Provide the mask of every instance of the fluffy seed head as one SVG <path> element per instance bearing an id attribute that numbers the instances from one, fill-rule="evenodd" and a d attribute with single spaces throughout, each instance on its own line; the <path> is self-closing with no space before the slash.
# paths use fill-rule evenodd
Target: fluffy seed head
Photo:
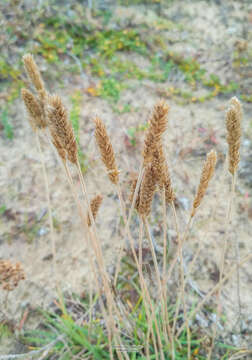
<path id="1" fill-rule="evenodd" d="M 92 200 L 90 204 L 91 209 L 94 220 L 95 220 L 99 209 L 103 199 L 104 198 L 100 195 L 96 195 Z M 88 226 L 91 226 L 91 220 L 89 214 L 87 216 L 87 220 Z"/>
<path id="2" fill-rule="evenodd" d="M 95 131 L 95 136 L 97 144 L 100 150 L 101 158 L 103 162 L 107 169 L 108 175 L 110 180 L 113 184 L 117 184 L 119 180 L 119 174 L 118 169 L 116 163 L 114 151 L 104 123 L 102 122 L 100 118 L 96 117 L 94 120 L 96 126 Z"/>
<path id="3" fill-rule="evenodd" d="M 20 264 L 20 263 L 13 264 L 8 260 L 0 260 L 0 285 L 2 286 L 3 290 L 10 291 L 14 290 L 18 285 L 21 280 L 25 279 L 24 271 L 23 270 Z"/>
<path id="4" fill-rule="evenodd" d="M 32 55 L 31 54 L 27 54 L 23 56 L 23 60 L 24 64 L 27 74 L 30 79 L 30 80 L 38 92 L 41 98 L 42 97 L 43 98 L 44 97 L 46 93 L 43 81 L 39 70 L 37 65 L 36 64 Z"/>
<path id="5" fill-rule="evenodd" d="M 217 158 L 216 151 L 212 150 L 207 154 L 207 158 L 204 164 L 203 169 L 201 175 L 200 181 L 195 198 L 194 197 L 193 208 L 190 216 L 194 216 L 198 207 L 199 207 L 206 192 L 209 182 L 212 177 L 213 176 L 216 164 Z"/>
<path id="6" fill-rule="evenodd" d="M 148 164 L 146 168 L 140 190 L 140 199 L 138 209 L 139 214 L 143 216 L 148 216 L 151 210 L 151 206 L 152 200 L 156 187 L 156 180 L 155 173 L 151 164 Z"/>
<path id="7" fill-rule="evenodd" d="M 35 96 L 28 90 L 24 88 L 21 90 L 21 94 L 27 111 L 29 120 L 33 130 L 45 128 L 47 125 L 43 111 L 39 102 Z"/>
<path id="8" fill-rule="evenodd" d="M 153 152 L 155 151 L 156 145 L 160 142 L 162 134 L 165 132 L 167 124 L 167 116 L 169 109 L 168 105 L 163 101 L 159 101 L 155 106 L 151 117 L 149 121 L 149 127 L 146 134 L 144 144 L 144 149 L 143 153 L 144 165 L 145 166 L 152 161 Z"/>
<path id="9" fill-rule="evenodd" d="M 68 160 L 75 164 L 77 163 L 77 145 L 75 137 L 72 126 L 68 118 L 66 109 L 63 104 L 60 97 L 55 95 L 49 97 L 48 111 L 47 113 L 50 130 L 53 138 L 56 139 L 56 144 L 58 143 L 61 147 L 63 149 L 66 151 Z"/>
<path id="10" fill-rule="evenodd" d="M 229 164 L 229 172 L 233 175 L 237 170 L 240 159 L 240 154 L 239 152 L 241 140 L 241 133 L 242 109 L 241 104 L 237 98 L 233 97 L 230 102 L 230 106 L 226 114 L 227 141 L 229 146 L 228 154 Z"/>

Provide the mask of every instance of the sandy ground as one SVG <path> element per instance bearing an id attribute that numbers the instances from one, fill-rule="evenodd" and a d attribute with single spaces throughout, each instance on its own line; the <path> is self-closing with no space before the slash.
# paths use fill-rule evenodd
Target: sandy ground
<path id="1" fill-rule="evenodd" d="M 21 101 L 17 101 L 13 110 L 13 121 L 15 128 L 15 137 L 11 142 L 1 137 L 0 146 L 1 159 L 0 176 L 0 203 L 5 205 L 7 209 L 0 217 L 0 257 L 23 263 L 27 279 L 9 297 L 7 314 L 18 322 L 27 308 L 48 305 L 55 295 L 52 270 L 51 247 L 45 189 L 39 154 L 37 150 L 35 138 L 26 119 Z M 179 105 L 172 99 L 166 99 L 170 106 L 169 127 L 164 139 L 171 174 L 179 205 L 178 212 L 181 228 L 184 229 L 206 153 L 213 148 L 218 152 L 218 163 L 216 173 L 193 225 L 184 253 L 187 262 L 191 259 L 200 243 L 204 244 L 191 278 L 202 293 L 206 293 L 217 282 L 221 251 L 224 239 L 225 221 L 229 196 L 230 178 L 224 169 L 224 160 L 227 149 L 225 138 L 225 112 L 228 100 L 218 97 L 202 104 Z M 107 178 L 93 138 L 94 125 L 91 118 L 97 113 L 104 120 L 111 136 L 119 165 L 124 198 L 128 198 L 130 177 L 139 167 L 143 134 L 138 135 L 137 147 L 130 146 L 126 134 L 128 128 L 145 122 L 163 90 L 172 84 L 179 85 L 181 80 L 170 79 L 169 83 L 155 84 L 149 81 L 129 81 L 130 88 L 123 91 L 121 100 L 137 111 L 121 114 L 114 113 L 110 105 L 104 100 L 90 96 L 85 91 L 94 79 L 87 78 L 85 83 L 81 77 L 64 78 L 64 88 L 59 89 L 55 84 L 51 90 L 59 92 L 68 104 L 70 94 L 76 89 L 81 89 L 83 100 L 80 137 L 82 150 L 86 154 L 89 166 L 85 176 L 90 197 L 102 192 L 104 199 L 97 221 L 99 236 L 107 266 L 112 267 L 122 238 L 123 229 L 120 223 L 118 198 L 114 189 Z M 187 57 L 198 53 L 198 61 L 225 80 L 239 76 L 230 70 L 230 57 L 236 42 L 244 39 L 244 20 L 252 10 L 251 5 L 230 1 L 221 6 L 214 2 L 209 5 L 203 2 L 185 3 L 181 7 L 179 1 L 163 12 L 167 17 L 183 23 L 187 30 L 182 34 L 170 34 L 167 30 L 167 37 L 178 38 L 170 46 L 173 51 L 182 51 Z M 63 289 L 81 292 L 86 288 L 90 275 L 85 238 L 74 202 L 64 173 L 46 139 L 42 138 L 42 143 L 50 185 L 50 194 L 56 226 L 57 278 Z M 238 178 L 232 221 L 228 229 L 228 251 L 226 260 L 227 266 L 234 262 L 234 240 L 238 240 L 241 257 L 252 252 L 252 215 L 251 188 L 248 181 Z M 251 345 L 252 328 L 252 260 L 241 269 L 241 286 L 244 332 L 244 343 Z M 227 315 L 227 328 L 231 329 L 236 319 L 237 308 L 235 278 L 224 287 L 222 305 Z M 249 162 L 242 165 L 248 167 L 251 160 L 251 104 L 245 103 L 244 107 L 243 138 L 241 149 L 241 159 Z M 117 15 L 124 19 L 128 16 L 137 23 L 143 21 L 143 16 L 131 9 L 117 8 Z M 170 234 L 174 234 L 175 228 L 168 208 L 168 223 Z M 151 222 L 154 230 L 159 226 L 159 221 L 152 217 Z M 251 77 L 244 79 L 244 86 L 251 86 Z M 76 183 L 79 187 L 77 173 L 72 168 Z M 251 33 L 247 40 L 251 46 Z M 147 22 L 150 11 L 144 18 Z M 154 207 L 160 206 L 157 199 Z M 173 246 L 175 237 L 171 236 Z"/>

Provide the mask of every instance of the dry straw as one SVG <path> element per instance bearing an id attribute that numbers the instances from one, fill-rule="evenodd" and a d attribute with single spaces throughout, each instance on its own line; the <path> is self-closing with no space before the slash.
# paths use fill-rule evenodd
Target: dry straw
<path id="1" fill-rule="evenodd" d="M 193 208 L 191 214 L 192 218 L 195 214 L 197 209 L 200 205 L 205 194 L 210 180 L 213 176 L 217 159 L 216 151 L 212 150 L 207 154 L 207 158 L 203 167 L 203 169 L 201 175 L 200 181 L 195 198 L 194 197 Z"/>
<path id="2" fill-rule="evenodd" d="M 158 143 L 160 142 L 162 134 L 165 132 L 167 124 L 167 116 L 169 109 L 168 105 L 163 101 L 159 101 L 155 106 L 151 117 L 149 121 L 149 127 L 146 134 L 144 148 L 143 152 L 144 166 L 145 166 L 152 161 L 153 154 L 155 150 Z"/>
<path id="3" fill-rule="evenodd" d="M 73 129 L 68 117 L 66 108 L 64 106 L 60 97 L 55 95 L 49 97 L 48 111 L 47 115 L 51 134 L 54 140 L 53 142 L 57 149 L 61 157 L 63 156 L 63 149 L 66 151 L 68 160 L 73 163 L 77 165 L 77 145 Z"/>
<path id="4" fill-rule="evenodd" d="M 18 285 L 20 281 L 25 279 L 24 271 L 23 270 L 20 263 L 13 264 L 8 260 L 0 260 L 0 285 L 2 286 L 3 290 L 10 291 L 14 290 Z"/>
<path id="5" fill-rule="evenodd" d="M 95 136 L 97 144 L 99 147 L 102 160 L 107 169 L 108 174 L 110 181 L 114 184 L 118 184 L 119 178 L 119 174 L 115 159 L 115 156 L 112 145 L 105 126 L 103 122 L 102 122 L 100 118 L 96 117 L 94 120 L 96 126 L 95 131 Z"/>
<path id="6" fill-rule="evenodd" d="M 241 139 L 241 129 L 242 113 L 242 109 L 241 104 L 237 98 L 233 97 L 230 102 L 230 106 L 227 112 L 226 117 L 227 140 L 229 147 L 228 153 L 229 163 L 229 171 L 233 176 L 237 170 L 238 164 L 239 164 L 240 156 L 239 152 Z"/>
<path id="7" fill-rule="evenodd" d="M 103 199 L 104 198 L 100 195 L 96 195 L 91 201 L 90 206 L 93 217 L 94 221 L 95 220 L 100 207 Z M 88 226 L 91 226 L 91 220 L 89 214 L 87 214 L 87 222 Z"/>
<path id="8" fill-rule="evenodd" d="M 42 129 L 46 127 L 47 125 L 45 117 L 39 101 L 38 100 L 35 95 L 34 95 L 28 90 L 24 88 L 21 90 L 21 94 L 28 114 L 28 118 L 30 122 L 31 126 L 34 131 L 38 129 Z"/>

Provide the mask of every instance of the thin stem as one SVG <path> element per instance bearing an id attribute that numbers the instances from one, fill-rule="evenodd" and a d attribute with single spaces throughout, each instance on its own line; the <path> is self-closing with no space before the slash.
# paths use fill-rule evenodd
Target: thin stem
<path id="1" fill-rule="evenodd" d="M 185 289 L 184 268 L 183 255 L 182 246 L 182 242 L 180 238 L 180 234 L 178 228 L 178 224 L 175 206 L 173 200 L 171 204 L 172 208 L 173 214 L 175 220 L 176 228 L 178 236 L 178 242 L 180 269 L 180 278 L 181 286 L 180 290 L 179 299 L 182 298 L 184 316 L 187 332 L 187 354 L 188 360 L 190 360 L 191 356 L 190 334 L 190 330 L 187 315 L 185 297 Z M 175 331 L 176 327 L 177 315 L 174 320 L 173 329 L 173 334 Z M 180 300 L 178 300 L 177 305 L 176 313 L 178 314 L 178 310 L 180 306 Z"/>
<path id="2" fill-rule="evenodd" d="M 44 154 L 43 154 L 40 141 L 38 131 L 36 131 L 36 140 L 38 149 L 40 156 L 41 161 L 44 180 L 45 186 L 45 190 L 47 203 L 49 222 L 50 230 L 51 244 L 51 248 L 53 259 L 53 276 L 55 283 L 56 288 L 58 288 L 57 272 L 56 265 L 56 255 L 55 236 L 53 222 L 52 209 L 51 205 L 49 188 L 49 184 L 45 163 Z"/>
<path id="3" fill-rule="evenodd" d="M 124 221 L 125 227 L 125 231 L 122 243 L 119 250 L 118 260 L 117 261 L 114 280 L 114 286 L 116 286 L 118 275 L 120 268 L 120 264 L 122 256 L 126 241 L 127 237 L 129 231 L 128 231 L 130 224 L 131 219 L 135 205 L 138 193 L 144 173 L 144 169 L 142 164 L 141 166 L 137 182 L 133 197 L 133 198 L 129 212 L 128 218 L 128 220 L 126 215 L 125 206 L 121 205 L 123 204 L 121 193 L 121 190 L 119 186 L 120 185 L 117 185 L 117 189 L 120 202 L 121 206 L 121 209 Z"/>
<path id="4" fill-rule="evenodd" d="M 198 312 L 209 298 L 224 285 L 225 285 L 225 282 L 232 276 L 234 272 L 236 272 L 237 266 L 236 268 L 236 264 L 227 274 L 227 275 L 222 278 L 207 294 L 202 301 L 198 303 L 197 307 L 191 312 L 188 318 L 188 321 L 192 319 Z M 252 254 L 251 254 L 242 258 L 239 264 L 237 265 L 240 267 L 248 261 L 252 259 Z M 179 328 L 177 333 L 176 336 L 178 338 L 185 327 L 185 323 L 184 322 L 180 328 Z"/>
<path id="5" fill-rule="evenodd" d="M 220 271 L 219 279 L 221 280 L 223 278 L 225 263 L 225 258 L 227 249 L 228 235 L 228 228 L 230 224 L 231 220 L 232 207 L 235 191 L 235 178 L 236 177 L 232 176 L 232 181 L 230 197 L 228 205 L 227 214 L 226 218 L 225 229 L 224 244 L 222 248 L 221 256 Z M 220 317 L 221 313 L 221 294 L 222 288 L 220 287 L 217 294 L 217 318 L 215 323 L 214 324 L 212 342 L 208 355 L 208 360 L 211 359 L 213 349 L 217 333 L 217 321 Z M 238 260 L 236 257 L 236 272 L 238 278 L 239 276 L 239 271 Z"/>

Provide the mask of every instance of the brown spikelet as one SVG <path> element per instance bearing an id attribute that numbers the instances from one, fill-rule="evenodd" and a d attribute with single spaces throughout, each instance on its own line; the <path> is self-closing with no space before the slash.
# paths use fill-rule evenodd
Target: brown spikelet
<path id="1" fill-rule="evenodd" d="M 90 204 L 91 209 L 94 220 L 95 220 L 96 217 L 99 209 L 103 199 L 104 198 L 100 195 L 96 195 L 92 200 Z M 91 226 L 91 220 L 89 214 L 87 216 L 87 220 L 88 226 Z"/>
<path id="2" fill-rule="evenodd" d="M 203 169 L 201 175 L 200 181 L 195 198 L 194 197 L 193 208 L 190 216 L 194 216 L 198 207 L 199 207 L 207 189 L 209 182 L 212 177 L 214 173 L 214 172 L 217 159 L 216 151 L 212 150 L 207 154 L 207 158 L 203 167 Z"/>
<path id="3" fill-rule="evenodd" d="M 23 270 L 20 264 L 20 263 L 13 264 L 8 260 L 0 260 L 0 285 L 2 286 L 3 290 L 10 291 L 14 290 L 18 285 L 21 280 L 25 279 L 24 271 Z"/>
<path id="4" fill-rule="evenodd" d="M 146 168 L 143 180 L 141 185 L 140 192 L 140 199 L 138 209 L 139 214 L 143 216 L 148 216 L 150 212 L 151 208 L 152 199 L 156 188 L 156 180 L 155 173 L 151 164 L 148 164 Z"/>
<path id="5" fill-rule="evenodd" d="M 166 203 L 170 203 L 175 200 L 175 195 L 172 187 L 170 175 L 169 170 L 161 142 L 159 143 L 158 143 L 155 150 L 154 149 L 152 164 L 153 168 L 158 184 L 160 188 L 165 188 L 165 191 Z"/>
<path id="6" fill-rule="evenodd" d="M 163 101 L 159 101 L 155 106 L 151 117 L 149 121 L 149 127 L 146 134 L 144 144 L 144 149 L 143 153 L 144 165 L 145 166 L 152 161 L 153 152 L 155 151 L 156 145 L 160 142 L 162 134 L 163 134 L 166 129 L 167 123 L 167 116 L 169 109 L 168 105 Z"/>
<path id="7" fill-rule="evenodd" d="M 66 151 L 62 146 L 59 141 L 57 135 L 53 132 L 51 131 L 52 138 L 52 142 L 56 149 L 58 153 L 58 154 L 63 161 L 64 163 L 66 160 Z"/>
<path id="8" fill-rule="evenodd" d="M 47 126 L 45 117 L 43 111 L 39 102 L 35 96 L 28 90 L 24 88 L 21 90 L 21 94 L 26 108 L 29 116 L 29 120 L 33 129 L 33 130 L 46 128 L 45 127 Z"/>
<path id="9" fill-rule="evenodd" d="M 133 177 L 135 178 L 131 181 L 131 191 L 129 200 L 131 204 L 132 203 L 134 196 L 135 191 L 137 183 L 137 177 Z M 140 196 L 138 191 L 138 194 L 136 198 L 135 207 L 136 210 L 138 211 L 140 200 Z"/>
<path id="10" fill-rule="evenodd" d="M 229 172 L 233 175 L 237 170 L 240 159 L 240 153 L 239 153 L 241 138 L 241 133 L 242 109 L 241 104 L 237 98 L 233 97 L 230 102 L 230 106 L 227 112 L 226 117 L 227 140 L 229 147 L 228 153 L 229 165 Z"/>
<path id="11" fill-rule="evenodd" d="M 38 67 L 35 62 L 32 55 L 31 54 L 27 54 L 23 56 L 23 60 L 27 74 L 30 79 L 30 80 L 36 89 L 41 99 L 45 97 L 46 95 L 46 93 L 43 81 L 39 70 Z"/>
<path id="12" fill-rule="evenodd" d="M 102 160 L 107 169 L 108 175 L 110 180 L 113 184 L 117 184 L 119 180 L 119 174 L 118 169 L 116 163 L 115 156 L 112 145 L 105 126 L 103 122 L 102 122 L 100 118 L 96 117 L 94 120 L 96 126 L 95 131 L 95 136 L 98 147 L 99 147 Z"/>
<path id="13" fill-rule="evenodd" d="M 66 109 L 63 104 L 60 97 L 55 95 L 49 97 L 48 111 L 47 113 L 50 130 L 55 143 L 54 144 L 57 148 L 56 144 L 60 145 L 62 149 L 66 150 L 68 160 L 76 164 L 77 162 L 77 145 L 75 137 L 72 126 L 68 118 Z"/>

